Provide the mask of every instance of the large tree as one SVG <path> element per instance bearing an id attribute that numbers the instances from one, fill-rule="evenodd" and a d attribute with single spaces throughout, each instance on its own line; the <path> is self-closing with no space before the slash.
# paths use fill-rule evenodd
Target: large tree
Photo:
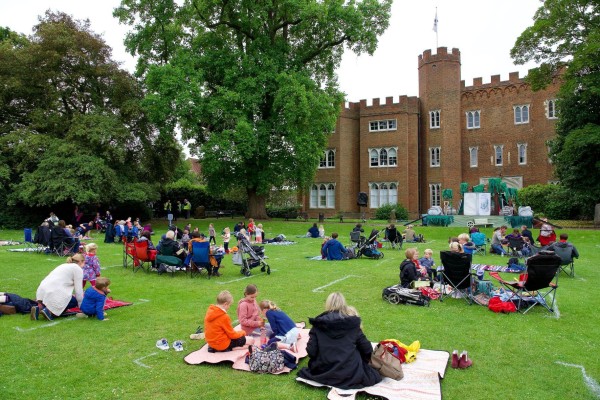
<path id="1" fill-rule="evenodd" d="M 31 206 L 51 206 L 58 203 L 111 204 L 133 201 L 147 201 L 158 197 L 159 182 L 169 182 L 173 164 L 181 162 L 181 149 L 172 136 L 158 137 L 145 115 L 141 102 L 145 94 L 137 80 L 111 59 L 111 50 L 101 37 L 91 31 L 89 21 L 76 21 L 66 14 L 48 12 L 34 28 L 34 34 L 28 38 L 5 29 L 0 30 L 0 184 L 10 203 Z"/>
<path id="2" fill-rule="evenodd" d="M 593 212 L 593 205 L 600 200 L 600 1 L 578 0 L 545 0 L 534 16 L 534 24 L 523 32 L 517 40 L 511 54 L 517 64 L 532 60 L 543 64 L 538 68 L 532 70 L 528 78 L 534 89 L 544 87 L 553 79 L 562 79 L 558 105 L 560 116 L 556 129 L 557 137 L 551 143 L 551 153 L 561 185 L 570 192 L 581 213 L 589 217 Z"/>
<path id="3" fill-rule="evenodd" d="M 139 55 L 137 74 L 144 76 L 149 92 L 146 101 L 154 123 L 159 124 L 165 133 L 180 128 L 184 138 L 193 140 L 192 150 L 201 158 L 203 174 L 211 191 L 220 192 L 241 186 L 248 194 L 248 216 L 266 218 L 265 200 L 272 187 L 292 186 L 302 188 L 312 181 L 329 135 L 333 132 L 343 96 L 338 89 L 335 70 L 339 66 L 345 46 L 355 52 L 372 54 L 376 48 L 378 37 L 388 26 L 391 0 L 342 1 L 338 0 L 280 0 L 258 1 L 236 0 L 186 0 L 179 6 L 174 0 L 124 0 L 114 14 L 123 22 L 134 26 L 125 41 L 130 53 Z"/>

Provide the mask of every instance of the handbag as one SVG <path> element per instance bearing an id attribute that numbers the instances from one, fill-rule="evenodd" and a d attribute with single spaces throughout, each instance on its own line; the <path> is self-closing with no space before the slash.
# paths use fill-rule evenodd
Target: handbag
<path id="1" fill-rule="evenodd" d="M 248 363 L 250 368 L 250 371 L 260 373 L 277 373 L 284 369 L 284 357 L 283 352 L 277 349 L 276 342 L 271 345 L 267 346 L 264 350 L 254 345 L 249 347 Z"/>
<path id="2" fill-rule="evenodd" d="M 397 357 L 394 353 L 394 347 L 393 343 L 385 342 L 380 342 L 375 348 L 371 356 L 370 364 L 374 369 L 378 371 L 381 376 L 390 378 L 396 380 L 401 380 L 404 376 L 402 368 L 400 356 L 401 352 L 399 352 Z"/>

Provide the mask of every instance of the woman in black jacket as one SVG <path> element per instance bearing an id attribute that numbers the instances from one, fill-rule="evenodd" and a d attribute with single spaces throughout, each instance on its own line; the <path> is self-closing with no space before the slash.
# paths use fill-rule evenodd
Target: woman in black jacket
<path id="1" fill-rule="evenodd" d="M 417 269 L 418 257 L 418 250 L 415 248 L 408 248 L 405 252 L 406 259 L 400 264 L 400 282 L 401 286 L 405 288 L 409 288 L 411 283 L 416 280 L 418 280 L 419 276 Z"/>
<path id="2" fill-rule="evenodd" d="M 374 385 L 381 381 L 381 375 L 368 364 L 373 350 L 371 343 L 362 332 L 361 321 L 356 310 L 352 307 L 347 305 L 344 296 L 338 292 L 329 294 L 326 303 L 326 311 L 315 318 L 308 319 L 312 325 L 307 346 L 307 353 L 310 358 L 308 366 L 299 371 L 298 376 L 302 378 L 312 380 L 322 384 L 343 389 L 357 389 Z"/>

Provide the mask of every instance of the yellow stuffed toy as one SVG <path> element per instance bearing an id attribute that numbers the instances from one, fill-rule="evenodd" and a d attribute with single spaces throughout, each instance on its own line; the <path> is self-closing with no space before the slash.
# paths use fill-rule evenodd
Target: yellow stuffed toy
<path id="1" fill-rule="evenodd" d="M 416 360 L 416 356 L 420 348 L 420 341 L 417 341 L 419 340 L 413 342 L 409 345 L 408 346 L 404 344 L 398 340 L 394 339 L 387 339 L 384 341 L 390 341 L 396 343 L 401 347 L 408 351 L 407 352 L 405 356 L 407 364 Z"/>

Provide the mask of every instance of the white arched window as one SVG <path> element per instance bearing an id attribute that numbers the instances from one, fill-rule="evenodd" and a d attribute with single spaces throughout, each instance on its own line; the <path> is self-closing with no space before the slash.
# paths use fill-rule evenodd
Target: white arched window
<path id="1" fill-rule="evenodd" d="M 370 166 L 378 166 L 379 164 L 379 154 L 377 150 L 373 149 L 370 152 Z"/>
<path id="2" fill-rule="evenodd" d="M 329 208 L 335 208 L 335 187 L 334 185 L 330 183 L 327 187 L 327 198 L 326 207 Z"/>
<path id="3" fill-rule="evenodd" d="M 376 183 L 372 183 L 374 184 L 371 184 L 370 195 L 370 207 L 373 208 L 377 208 L 379 205 L 379 187 Z"/>
<path id="4" fill-rule="evenodd" d="M 311 186 L 310 197 L 310 208 L 317 208 L 318 204 L 318 189 L 317 185 L 313 185 Z"/>
<path id="5" fill-rule="evenodd" d="M 334 150 L 329 150 L 327 156 L 327 167 L 331 168 L 335 167 L 335 154 Z"/>
<path id="6" fill-rule="evenodd" d="M 380 206 L 389 202 L 389 195 L 388 186 L 386 183 L 382 183 L 380 186 L 379 206 Z"/>
<path id="7" fill-rule="evenodd" d="M 388 165 L 391 166 L 396 166 L 397 164 L 397 151 L 395 148 L 391 148 L 388 152 Z"/>
<path id="8" fill-rule="evenodd" d="M 326 186 L 323 184 L 321 184 L 319 188 L 319 208 L 325 208 L 326 206 L 326 198 L 327 200 L 326 191 Z"/>
<path id="9" fill-rule="evenodd" d="M 380 156 L 379 158 L 381 167 L 382 166 L 386 166 L 388 163 L 387 155 L 387 151 L 385 149 L 381 149 L 380 152 Z"/>
<path id="10" fill-rule="evenodd" d="M 389 192 L 389 203 L 392 204 L 397 204 L 398 195 L 397 186 L 395 183 L 391 183 L 390 185 Z"/>

